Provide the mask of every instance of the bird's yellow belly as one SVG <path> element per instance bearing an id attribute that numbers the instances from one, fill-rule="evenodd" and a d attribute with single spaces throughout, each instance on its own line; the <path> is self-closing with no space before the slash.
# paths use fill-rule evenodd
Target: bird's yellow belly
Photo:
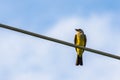
<path id="1" fill-rule="evenodd" d="M 80 46 L 84 46 L 84 40 L 82 40 L 78 38 L 76 45 Z M 77 48 L 76 50 L 78 55 L 81 56 L 82 56 L 82 54 L 84 50 L 82 49 Z"/>

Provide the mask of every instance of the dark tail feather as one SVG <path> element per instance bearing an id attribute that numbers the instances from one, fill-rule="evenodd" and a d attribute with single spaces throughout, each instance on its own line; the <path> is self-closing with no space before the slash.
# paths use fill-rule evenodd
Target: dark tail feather
<path id="1" fill-rule="evenodd" d="M 79 57 L 77 54 L 76 65 L 76 66 L 81 65 L 83 65 L 82 57 Z"/>

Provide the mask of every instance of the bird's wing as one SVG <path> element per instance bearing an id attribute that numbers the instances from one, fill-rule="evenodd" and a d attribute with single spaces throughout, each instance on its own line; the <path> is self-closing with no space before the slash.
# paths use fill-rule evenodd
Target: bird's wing
<path id="1" fill-rule="evenodd" d="M 75 35 L 74 39 L 74 43 L 75 45 L 77 40 L 75 39 L 77 39 L 77 35 Z"/>
<path id="2" fill-rule="evenodd" d="M 76 46 L 77 39 L 77 35 L 75 35 L 74 39 L 74 43 Z M 78 49 L 76 48 L 75 48 L 76 50 Z"/>
<path id="3" fill-rule="evenodd" d="M 84 43 L 84 48 L 86 45 L 87 39 L 85 34 L 84 33 L 84 38 L 85 42 Z"/>

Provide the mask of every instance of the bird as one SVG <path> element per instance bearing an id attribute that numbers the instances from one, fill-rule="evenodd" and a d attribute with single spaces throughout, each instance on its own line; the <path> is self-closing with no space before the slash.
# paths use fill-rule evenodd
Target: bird
<path id="1" fill-rule="evenodd" d="M 86 35 L 85 35 L 83 30 L 81 29 L 76 29 L 75 28 L 76 32 L 74 39 L 74 44 L 78 46 L 82 46 L 85 47 L 86 46 L 87 38 L 86 40 Z M 83 63 L 83 57 L 82 59 L 83 55 L 82 57 L 84 50 L 85 49 L 75 48 L 77 54 L 76 65 L 76 66 L 81 65 L 82 67 Z"/>

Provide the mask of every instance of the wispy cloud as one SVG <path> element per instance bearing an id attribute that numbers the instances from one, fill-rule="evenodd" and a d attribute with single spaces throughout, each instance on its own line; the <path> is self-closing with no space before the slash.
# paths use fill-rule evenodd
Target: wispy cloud
<path id="1" fill-rule="evenodd" d="M 1 64 L 0 70 L 4 69 L 1 73 L 2 73 L 6 72 L 4 70 L 7 70 L 7 76 L 12 80 L 36 80 L 40 79 L 49 80 L 61 80 L 85 79 L 83 80 L 88 79 L 96 80 L 106 79 L 113 80 L 120 77 L 118 76 L 120 75 L 115 75 L 120 73 L 120 71 L 117 70 L 120 66 L 118 63 L 119 61 L 101 56 L 86 52 L 85 51 L 84 58 L 84 66 L 82 67 L 77 67 L 75 66 L 75 62 L 76 54 L 74 49 L 66 46 L 51 42 L 41 39 L 36 38 L 13 32 L 5 30 L 7 32 L 1 31 L 0 38 L 1 36 L 0 45 L 1 43 L 0 50 L 0 66 Z M 74 28 L 82 28 L 85 32 L 88 38 L 87 45 L 87 47 L 96 48 L 94 49 L 108 50 L 112 48 L 110 47 L 106 46 L 114 40 L 110 39 L 112 37 L 116 38 L 112 35 L 116 35 L 112 33 L 111 32 L 111 28 L 109 27 L 111 23 L 112 19 L 112 17 L 111 16 L 103 15 L 95 15 L 95 14 L 91 16 L 86 18 L 82 17 L 73 17 L 61 19 L 54 25 L 48 30 L 46 31 L 45 35 L 53 37 L 59 39 L 71 42 L 73 42 L 75 32 Z M 0 75 L 1 79 L 5 79 L 5 77 L 1 77 L 4 75 Z M 115 48 L 119 49 L 119 45 Z M 112 46 L 113 42 L 111 45 Z"/>

